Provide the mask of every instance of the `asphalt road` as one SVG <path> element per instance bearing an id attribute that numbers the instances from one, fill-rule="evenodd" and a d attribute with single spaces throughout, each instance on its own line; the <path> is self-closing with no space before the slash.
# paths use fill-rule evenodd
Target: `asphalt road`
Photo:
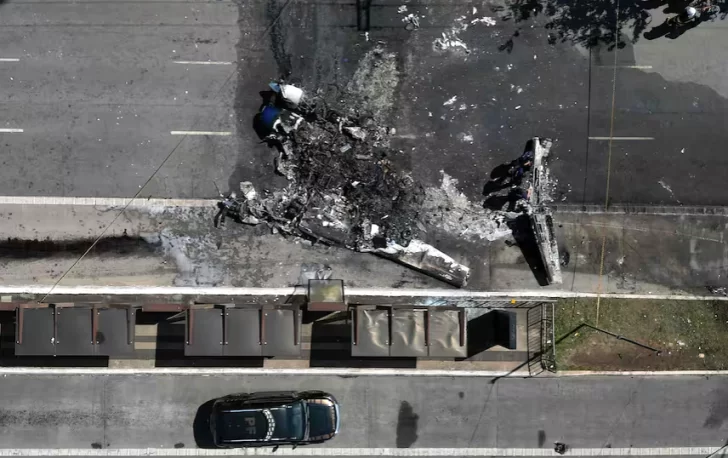
<path id="1" fill-rule="evenodd" d="M 501 379 L 494 383 L 485 378 L 390 377 L 234 376 L 27 376 L 7 375 L 2 378 L 0 421 L 0 442 L 3 448 L 191 448 L 204 438 L 205 425 L 195 414 L 210 399 L 232 392 L 285 389 L 325 389 L 336 395 L 342 406 L 342 433 L 324 446 L 344 448 L 408 448 L 549 447 L 559 439 L 576 448 L 592 448 L 721 446 L 728 435 L 728 394 L 725 377 L 581 378 Z"/>
<path id="2" fill-rule="evenodd" d="M 237 88 L 238 32 L 238 6 L 232 2 L 102 1 L 60 2 L 13 1 L 0 4 L 0 39 L 5 43 L 1 58 L 18 60 L 0 62 L 0 102 L 0 128 L 24 130 L 20 133 L 0 133 L 3 150 L 3 195 L 132 196 L 161 164 L 165 164 L 144 191 L 147 195 L 184 196 L 216 196 L 214 182 L 225 190 L 230 169 L 236 162 L 239 148 L 234 101 Z M 171 131 L 230 132 L 230 136 L 172 136 Z M 174 150 L 169 162 L 163 161 Z M 258 67 L 254 60 L 245 63 Z M 248 35 L 257 29 L 248 27 Z"/>
<path id="3" fill-rule="evenodd" d="M 141 194 L 165 197 L 216 197 L 215 183 L 225 191 L 246 178 L 266 188 L 274 182 L 270 151 L 259 144 L 250 123 L 261 101 L 259 94 L 270 79 L 286 73 L 310 88 L 345 88 L 363 55 L 378 44 L 397 55 L 396 93 L 382 108 L 397 129 L 403 156 L 395 159 L 426 184 L 439 182 L 441 170 L 459 179 L 462 189 L 476 199 L 492 168 L 519 155 L 526 140 L 535 134 L 555 138 L 553 170 L 558 180 L 557 198 L 573 203 L 631 203 L 685 205 L 727 205 L 728 197 L 721 172 L 728 164 L 720 149 L 728 136 L 721 121 L 728 111 L 728 86 L 724 79 L 726 20 L 703 24 L 675 38 L 640 36 L 633 44 L 630 26 L 643 8 L 629 5 L 621 11 L 606 0 L 560 15 L 566 19 L 549 24 L 550 18 L 488 4 L 420 2 L 399 13 L 400 2 L 373 2 L 369 35 L 356 31 L 356 2 L 280 1 L 104 1 L 40 2 L 19 0 L 0 3 L 0 38 L 4 45 L 0 59 L 0 128 L 23 129 L 23 133 L 0 133 L 3 146 L 1 195 L 131 196 L 154 174 Z M 624 28 L 615 56 L 609 32 L 590 42 L 594 30 L 611 31 L 618 21 Z M 173 136 L 170 131 L 230 132 L 230 136 Z M 410 13 L 420 16 L 420 28 L 408 33 L 401 19 Z M 643 10 L 652 18 L 647 31 L 667 17 L 661 8 Z M 441 50 L 435 44 L 444 34 L 464 45 Z M 631 138 L 612 143 L 588 138 L 611 136 Z M 212 61 L 222 65 L 181 64 L 177 61 Z"/>

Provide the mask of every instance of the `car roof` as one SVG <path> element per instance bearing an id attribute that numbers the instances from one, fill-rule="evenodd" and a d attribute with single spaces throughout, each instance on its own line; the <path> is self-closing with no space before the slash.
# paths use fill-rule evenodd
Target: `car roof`
<path id="1" fill-rule="evenodd" d="M 252 441 L 266 440 L 269 436 L 269 432 L 272 419 L 261 409 L 220 410 L 215 421 L 219 437 L 225 442 Z"/>

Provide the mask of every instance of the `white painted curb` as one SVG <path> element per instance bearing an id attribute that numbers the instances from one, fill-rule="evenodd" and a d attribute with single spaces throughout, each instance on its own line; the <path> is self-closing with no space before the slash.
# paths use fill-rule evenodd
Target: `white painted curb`
<path id="1" fill-rule="evenodd" d="M 557 373 L 558 376 L 563 377 L 579 377 L 602 376 L 642 377 L 653 376 L 659 377 L 660 376 L 724 376 L 728 375 L 728 370 L 716 370 L 712 371 L 708 370 L 684 370 L 682 371 L 561 371 Z"/>
<path id="2" fill-rule="evenodd" d="M 328 376 L 351 377 L 363 376 L 374 377 L 471 377 L 494 378 L 542 378 L 565 377 L 653 377 L 676 376 L 728 376 L 728 371 L 564 371 L 553 374 L 544 372 L 538 376 L 531 376 L 528 371 L 521 370 L 513 372 L 503 371 L 468 370 L 391 369 L 365 368 L 308 368 L 294 369 L 272 368 L 116 368 L 88 368 L 0 367 L 0 375 L 5 376 L 285 376 Z"/>
<path id="3" fill-rule="evenodd" d="M 346 292 L 347 296 L 373 297 L 409 297 L 471 299 L 553 299 L 576 298 L 595 298 L 673 300 L 695 300 L 728 301 L 728 296 L 711 295 L 599 293 L 550 290 L 524 291 L 477 291 L 445 289 L 362 288 L 347 287 Z M 185 295 L 202 296 L 277 296 L 306 295 L 306 287 L 187 287 L 165 286 L 57 286 L 51 290 L 53 295 L 148 295 L 171 296 Z M 13 286 L 0 286 L 0 294 L 6 295 L 19 294 L 48 294 L 53 285 L 15 285 Z"/>

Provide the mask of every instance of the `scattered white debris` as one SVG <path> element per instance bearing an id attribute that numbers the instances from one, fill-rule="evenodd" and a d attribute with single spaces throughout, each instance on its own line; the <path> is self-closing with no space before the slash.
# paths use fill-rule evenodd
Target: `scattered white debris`
<path id="1" fill-rule="evenodd" d="M 398 7 L 398 13 L 402 14 L 408 11 L 408 9 L 407 5 L 402 5 Z"/>
<path id="2" fill-rule="evenodd" d="M 460 111 L 463 111 L 467 109 L 467 105 L 463 103 L 463 104 L 460 105 L 459 108 Z"/>
<path id="3" fill-rule="evenodd" d="M 463 142 L 473 143 L 474 139 L 472 135 L 469 133 L 460 133 L 459 135 L 458 133 L 458 138 Z"/>
<path id="4" fill-rule="evenodd" d="M 460 38 L 459 34 L 467 30 L 470 24 L 475 24 L 482 23 L 487 26 L 491 26 L 495 25 L 495 20 L 489 17 L 475 18 L 470 20 L 469 22 L 466 16 L 460 16 L 451 27 L 450 29 L 442 33 L 442 37 L 438 38 L 433 41 L 433 50 L 438 51 L 444 51 L 448 49 L 457 48 L 463 49 L 466 53 L 471 53 L 466 43 Z"/>
<path id="5" fill-rule="evenodd" d="M 175 286 L 197 286 L 222 284 L 225 278 L 224 266 L 212 259 L 208 253 L 216 253 L 217 247 L 213 238 L 209 236 L 188 236 L 179 234 L 166 228 L 157 234 L 143 234 L 142 238 L 149 243 L 159 246 L 164 256 L 168 259 L 172 259 L 176 265 L 178 274 L 174 281 Z"/>
<path id="6" fill-rule="evenodd" d="M 702 359 L 706 358 L 705 357 L 705 354 L 703 353 L 701 353 L 697 356 Z"/>
<path id="7" fill-rule="evenodd" d="M 619 266 L 621 266 L 623 265 L 625 260 L 625 256 L 624 255 L 620 257 L 616 260 L 616 261 Z"/>
<path id="8" fill-rule="evenodd" d="M 682 148 L 681 151 L 682 154 L 686 153 L 685 152 L 685 148 Z"/>
<path id="9" fill-rule="evenodd" d="M 419 16 L 411 13 L 402 18 L 402 22 L 407 23 L 411 23 L 415 28 L 419 28 Z"/>
<path id="10" fill-rule="evenodd" d="M 686 343 L 680 340 L 676 340 L 678 341 L 676 342 L 679 346 L 684 347 L 682 346 L 686 346 Z"/>
<path id="11" fill-rule="evenodd" d="M 474 24 L 481 23 L 485 24 L 487 26 L 493 26 L 497 23 L 496 22 L 493 18 L 489 17 L 483 17 L 479 18 L 476 18 L 470 21 L 470 24 Z"/>
<path id="12" fill-rule="evenodd" d="M 675 199 L 679 204 L 680 202 L 675 196 L 673 191 L 669 185 L 664 182 L 664 180 L 660 179 L 658 182 L 671 196 L 674 200 Z"/>
<path id="13" fill-rule="evenodd" d="M 520 86 L 518 88 L 517 86 L 516 92 L 519 94 L 524 91 L 523 90 Z"/>
<path id="14" fill-rule="evenodd" d="M 518 110 L 522 107 L 519 105 L 514 108 L 517 110 Z"/>
<path id="15" fill-rule="evenodd" d="M 464 237 L 474 241 L 483 240 L 494 241 L 510 235 L 511 231 L 507 224 L 505 215 L 501 212 L 491 211 L 484 208 L 478 203 L 471 202 L 457 187 L 458 181 L 442 171 L 443 178 L 440 188 L 426 188 L 426 200 L 423 205 L 423 221 L 428 225 L 432 225 L 457 236 Z"/>
<path id="16" fill-rule="evenodd" d="M 351 100 L 348 101 L 351 106 L 360 106 L 366 111 L 376 114 L 375 118 L 386 117 L 394 104 L 395 90 L 399 83 L 400 73 L 398 69 L 397 57 L 395 53 L 386 52 L 382 47 L 378 46 L 371 50 L 361 59 L 352 79 L 347 86 L 347 92 Z"/>
<path id="17" fill-rule="evenodd" d="M 428 117 L 433 117 L 433 116 L 432 112 L 428 112 Z"/>
<path id="18" fill-rule="evenodd" d="M 476 7 L 473 7 L 472 11 L 472 15 L 473 15 L 477 14 L 477 10 L 478 11 Z"/>
<path id="19" fill-rule="evenodd" d="M 453 97 L 449 99 L 443 103 L 443 106 L 448 106 L 454 104 L 457 99 L 457 96 L 453 96 Z"/>
<path id="20" fill-rule="evenodd" d="M 366 33 L 365 31 L 365 39 L 368 43 L 370 41 L 369 34 L 368 30 Z"/>
<path id="21" fill-rule="evenodd" d="M 450 32 L 443 32 L 441 38 L 434 39 L 433 45 L 433 49 L 437 51 L 444 51 L 448 49 L 457 48 L 463 49 L 466 53 L 470 52 L 466 44 L 453 32 L 449 31 Z"/>

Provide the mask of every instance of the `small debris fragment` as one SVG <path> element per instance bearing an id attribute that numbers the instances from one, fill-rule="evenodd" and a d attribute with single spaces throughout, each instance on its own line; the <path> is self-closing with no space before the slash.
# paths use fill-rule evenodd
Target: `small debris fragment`
<path id="1" fill-rule="evenodd" d="M 457 100 L 457 96 L 454 96 L 452 97 L 443 103 L 443 106 L 448 106 L 454 104 Z"/>

